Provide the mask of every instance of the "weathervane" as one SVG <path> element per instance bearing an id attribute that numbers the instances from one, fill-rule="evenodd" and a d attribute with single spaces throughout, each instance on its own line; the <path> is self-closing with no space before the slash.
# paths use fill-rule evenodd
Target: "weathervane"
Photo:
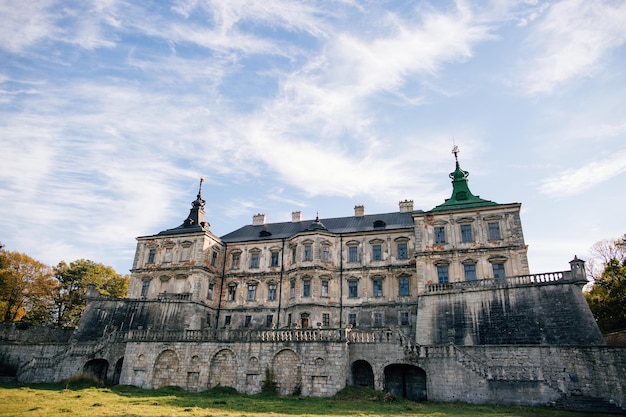
<path id="1" fill-rule="evenodd" d="M 455 157 L 455 159 L 458 163 L 458 154 L 460 151 L 457 145 L 454 145 L 452 151 Z"/>

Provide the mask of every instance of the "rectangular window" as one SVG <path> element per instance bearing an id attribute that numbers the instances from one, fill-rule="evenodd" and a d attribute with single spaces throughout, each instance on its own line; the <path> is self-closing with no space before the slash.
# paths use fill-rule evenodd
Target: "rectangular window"
<path id="1" fill-rule="evenodd" d="M 439 284 L 448 284 L 449 282 L 449 275 L 448 266 L 437 266 L 437 272 L 438 280 Z"/>
<path id="2" fill-rule="evenodd" d="M 488 224 L 489 240 L 500 240 L 501 238 L 500 230 L 500 226 L 498 222 L 490 222 Z"/>
<path id="3" fill-rule="evenodd" d="M 476 270 L 476 265 L 474 264 L 465 264 L 464 267 L 465 277 L 466 281 L 472 281 L 477 279 Z"/>
<path id="4" fill-rule="evenodd" d="M 438 227 L 434 227 L 435 240 L 435 244 L 444 244 L 446 243 L 445 232 L 445 228 L 442 226 L 436 226 Z"/>
<path id="5" fill-rule="evenodd" d="M 232 269 L 238 269 L 239 267 L 240 259 L 240 255 L 239 253 L 236 253 L 232 254 Z"/>
<path id="6" fill-rule="evenodd" d="M 383 293 L 383 285 L 382 280 L 378 279 L 377 279 L 373 281 L 373 296 L 376 297 L 382 297 Z"/>
<path id="7" fill-rule="evenodd" d="M 321 292 L 321 296 L 324 297 L 328 297 L 329 295 L 329 282 L 327 281 L 322 281 Z"/>
<path id="8" fill-rule="evenodd" d="M 230 315 L 226 315 L 224 320 L 224 324 L 225 326 L 229 326 L 231 323 L 231 317 Z"/>
<path id="9" fill-rule="evenodd" d="M 312 261 L 312 246 L 310 245 L 305 245 L 304 248 L 304 261 Z"/>
<path id="10" fill-rule="evenodd" d="M 214 287 L 214 283 L 209 283 L 207 293 L 207 299 L 211 300 L 213 299 Z"/>
<path id="11" fill-rule="evenodd" d="M 409 325 L 409 313 L 404 311 L 402 312 L 400 312 L 400 325 Z"/>
<path id="12" fill-rule="evenodd" d="M 155 262 L 156 250 L 157 249 L 150 249 L 148 255 L 147 264 L 152 264 Z"/>
<path id="13" fill-rule="evenodd" d="M 290 284 L 290 297 L 293 298 L 295 297 L 295 281 L 291 281 Z"/>
<path id="14" fill-rule="evenodd" d="M 307 280 L 303 281 L 303 297 L 309 297 L 310 295 L 311 286 L 311 282 L 310 280 Z"/>
<path id="15" fill-rule="evenodd" d="M 383 320 L 382 313 L 374 313 L 374 327 L 382 327 L 383 325 Z"/>
<path id="16" fill-rule="evenodd" d="M 292 323 L 292 315 L 290 312 L 287 317 L 287 327 L 291 327 Z"/>
<path id="17" fill-rule="evenodd" d="M 322 323 L 323 327 L 329 327 L 330 325 L 330 315 L 327 313 L 323 313 L 322 316 Z"/>
<path id="18" fill-rule="evenodd" d="M 296 263 L 297 248 L 295 247 L 292 248 L 292 253 L 291 260 L 292 264 Z"/>
<path id="19" fill-rule="evenodd" d="M 323 246 L 322 251 L 322 261 L 325 262 L 329 262 L 330 260 L 330 248 L 327 246 Z"/>
<path id="20" fill-rule="evenodd" d="M 141 297 L 147 297 L 149 290 L 150 285 L 150 281 L 144 281 L 142 282 Z"/>
<path id="21" fill-rule="evenodd" d="M 374 261 L 378 261 L 382 260 L 382 245 L 377 244 L 372 246 L 373 252 L 373 259 Z"/>
<path id="22" fill-rule="evenodd" d="M 357 247 L 355 246 L 351 246 L 348 248 L 349 254 L 349 262 L 358 262 L 357 249 Z"/>
<path id="23" fill-rule="evenodd" d="M 250 268 L 258 268 L 259 266 L 259 253 L 252 253 L 251 256 Z"/>
<path id="24" fill-rule="evenodd" d="M 235 299 L 236 290 L 236 286 L 234 285 L 229 285 L 228 289 L 227 300 L 230 301 L 234 301 Z"/>
<path id="25" fill-rule="evenodd" d="M 245 327 L 249 327 L 251 323 L 251 319 L 252 319 L 251 315 L 246 315 L 245 318 Z"/>
<path id="26" fill-rule="evenodd" d="M 503 281 L 505 278 L 505 271 L 504 264 L 502 263 L 494 263 L 492 265 L 494 277 L 495 280 L 499 281 Z"/>
<path id="27" fill-rule="evenodd" d="M 407 243 L 398 243 L 397 247 L 398 255 L 398 259 L 408 259 L 408 250 Z"/>
<path id="28" fill-rule="evenodd" d="M 358 282 L 356 281 L 349 281 L 349 288 L 348 297 L 350 298 L 354 298 L 358 297 Z"/>
<path id="29" fill-rule="evenodd" d="M 211 266 L 215 267 L 217 263 L 218 255 L 218 253 L 214 251 L 213 253 L 212 251 Z"/>
<path id="30" fill-rule="evenodd" d="M 461 227 L 461 238 L 462 242 L 473 242 L 472 228 L 471 224 L 462 224 Z"/>
<path id="31" fill-rule="evenodd" d="M 256 298 L 256 284 L 249 284 L 248 287 L 248 295 L 247 300 L 250 301 L 254 301 Z"/>
<path id="32" fill-rule="evenodd" d="M 172 261 L 173 255 L 172 249 L 173 248 L 169 247 L 165 249 L 165 252 L 163 262 L 165 263 L 169 263 Z"/>
<path id="33" fill-rule="evenodd" d="M 266 327 L 272 327 L 273 319 L 273 315 L 266 315 Z"/>
<path id="34" fill-rule="evenodd" d="M 273 267 L 277 267 L 279 263 L 279 253 L 277 252 L 272 252 L 271 255 L 271 259 L 270 266 Z"/>
<path id="35" fill-rule="evenodd" d="M 269 284 L 268 291 L 268 299 L 269 301 L 273 301 L 276 300 L 277 285 L 275 284 Z"/>
<path id="36" fill-rule="evenodd" d="M 407 278 L 402 278 L 400 279 L 399 280 L 399 296 L 410 296 L 409 279 Z"/>
<path id="37" fill-rule="evenodd" d="M 356 326 L 357 322 L 357 314 L 355 313 L 349 313 L 348 316 L 348 324 L 354 326 Z"/>

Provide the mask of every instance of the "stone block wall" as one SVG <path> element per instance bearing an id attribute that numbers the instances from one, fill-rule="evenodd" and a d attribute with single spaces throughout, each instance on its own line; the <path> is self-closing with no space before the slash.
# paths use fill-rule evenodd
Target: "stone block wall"
<path id="1" fill-rule="evenodd" d="M 347 355 L 345 343 L 337 342 L 277 343 L 247 342 L 234 342 L 230 343 L 218 342 L 133 342 L 127 344 L 120 383 L 133 385 L 145 388 L 154 388 L 171 385 L 179 386 L 192 391 L 201 391 L 217 385 L 232 387 L 243 393 L 253 394 L 260 392 L 266 377 L 266 369 L 271 371 L 280 393 L 285 395 L 297 392 L 307 396 L 330 396 L 344 387 L 347 369 Z"/>

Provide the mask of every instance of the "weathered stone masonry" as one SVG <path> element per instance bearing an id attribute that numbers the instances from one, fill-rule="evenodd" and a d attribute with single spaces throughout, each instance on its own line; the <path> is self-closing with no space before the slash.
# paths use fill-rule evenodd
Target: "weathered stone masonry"
<path id="1" fill-rule="evenodd" d="M 269 374 L 282 394 L 300 393 L 307 396 L 331 396 L 346 385 L 364 385 L 415 400 L 463 401 L 472 403 L 553 404 L 563 407 L 625 412 L 626 349 L 606 346 L 580 290 L 586 282 L 583 262 L 575 257 L 567 271 L 530 274 L 518 203 L 499 204 L 473 196 L 457 160 L 452 177 L 452 197 L 430 211 L 414 210 L 412 201 L 401 201 L 398 212 L 367 215 L 363 206 L 356 206 L 352 217 L 305 220 L 295 211 L 290 222 L 266 223 L 264 214 L 254 215 L 253 223 L 221 237 L 213 235 L 205 218 L 201 187 L 186 220 L 180 226 L 138 239 L 127 299 L 106 299 L 90 288 L 87 308 L 74 332 L 51 330 L 17 330 L 15 326 L 4 326 L 0 335 L 0 359 L 15 366 L 20 382 L 52 382 L 85 372 L 112 383 L 124 383 L 146 388 L 174 385 L 198 392 L 221 384 L 250 394 L 259 392 Z"/>

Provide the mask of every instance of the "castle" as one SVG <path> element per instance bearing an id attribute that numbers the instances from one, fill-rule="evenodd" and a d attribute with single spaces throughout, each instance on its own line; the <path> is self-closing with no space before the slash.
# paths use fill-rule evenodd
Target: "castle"
<path id="1" fill-rule="evenodd" d="M 606 346 L 580 288 L 587 283 L 584 262 L 575 257 L 566 271 L 536 274 L 529 271 L 519 203 L 499 204 L 473 195 L 456 153 L 451 197 L 428 211 L 414 209 L 413 201 L 401 201 L 397 212 L 367 215 L 363 206 L 354 207 L 354 216 L 303 220 L 300 212 L 293 212 L 289 222 L 266 223 L 264 214 L 254 215 L 251 223 L 221 237 L 214 235 L 205 216 L 202 182 L 192 208 L 180 226 L 138 239 L 127 299 L 108 299 L 90 288 L 87 308 L 75 332 L 31 335 L 5 328 L 0 338 L 0 352 L 19 361 L 18 381 L 52 383 L 85 371 L 107 381 L 150 388 L 174 385 L 198 392 L 221 384 L 251 394 L 260 392 L 266 378 L 272 377 L 282 395 L 297 393 L 307 396 L 330 396 L 347 385 L 364 385 L 415 400 L 456 401 L 529 405 L 554 404 L 572 408 L 591 405 L 607 410 L 626 410 L 626 349 Z"/>

